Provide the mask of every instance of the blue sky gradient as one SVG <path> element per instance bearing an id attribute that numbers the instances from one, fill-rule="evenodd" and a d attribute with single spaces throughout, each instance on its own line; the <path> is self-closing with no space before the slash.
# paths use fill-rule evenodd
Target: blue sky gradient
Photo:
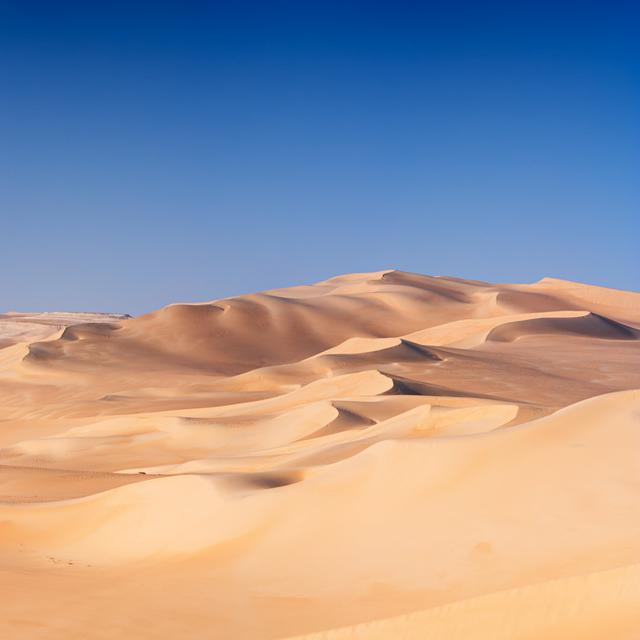
<path id="1" fill-rule="evenodd" d="M 107 310 L 138 314 L 174 301 L 201 300 L 322 279 L 341 273 L 390 268 L 495 281 L 528 282 L 551 276 L 628 289 L 640 287 L 639 239 L 640 223 L 640 12 L 635 3 L 348 2 L 0 2 L 0 310 Z"/>

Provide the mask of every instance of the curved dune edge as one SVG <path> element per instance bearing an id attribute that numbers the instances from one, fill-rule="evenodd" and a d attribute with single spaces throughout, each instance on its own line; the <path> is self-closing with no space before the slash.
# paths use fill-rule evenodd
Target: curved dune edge
<path id="1" fill-rule="evenodd" d="M 287 637 L 286 640 L 470 640 L 533 640 L 541 638 L 563 640 L 596 640 L 609 637 L 618 640 L 632 640 L 638 637 L 640 626 L 640 563 L 609 570 L 531 585 L 490 594 L 400 616 L 307 634 Z"/>

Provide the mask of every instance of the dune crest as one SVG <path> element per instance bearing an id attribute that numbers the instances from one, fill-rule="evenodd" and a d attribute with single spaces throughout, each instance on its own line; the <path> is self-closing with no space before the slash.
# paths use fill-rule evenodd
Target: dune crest
<path id="1" fill-rule="evenodd" d="M 536 638 L 636 638 L 640 624 L 640 476 L 640 294 L 546 278 L 534 284 L 498 284 L 390 270 L 338 276 L 319 283 L 194 304 L 177 303 L 138 318 L 113 314 L 1 314 L 0 328 L 0 635 L 11 639 L 150 638 L 213 637 L 254 640 L 301 639 L 463 638 L 525 640 Z"/>

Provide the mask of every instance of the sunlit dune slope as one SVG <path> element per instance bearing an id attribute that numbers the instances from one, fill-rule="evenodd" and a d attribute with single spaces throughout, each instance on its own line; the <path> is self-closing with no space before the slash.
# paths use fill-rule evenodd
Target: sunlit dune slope
<path id="1" fill-rule="evenodd" d="M 324 282 L 198 304 L 176 304 L 139 318 L 68 315 L 63 321 L 14 315 L 0 317 L 0 635 L 10 638 L 117 638 L 342 639 L 423 638 L 500 640 L 639 638 L 640 620 L 640 294 L 548 279 L 529 285 L 505 285 L 386 271 L 336 277 Z"/>

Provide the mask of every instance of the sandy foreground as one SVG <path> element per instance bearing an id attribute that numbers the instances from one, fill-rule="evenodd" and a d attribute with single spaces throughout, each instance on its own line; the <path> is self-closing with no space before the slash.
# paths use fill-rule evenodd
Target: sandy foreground
<path id="1" fill-rule="evenodd" d="M 0 637 L 63 639 L 141 638 L 442 640 L 639 639 L 640 627 L 640 294 L 548 279 L 529 285 L 502 285 L 390 271 L 342 276 L 320 283 L 198 304 L 175 304 L 138 318 L 92 314 L 0 314 Z"/>

